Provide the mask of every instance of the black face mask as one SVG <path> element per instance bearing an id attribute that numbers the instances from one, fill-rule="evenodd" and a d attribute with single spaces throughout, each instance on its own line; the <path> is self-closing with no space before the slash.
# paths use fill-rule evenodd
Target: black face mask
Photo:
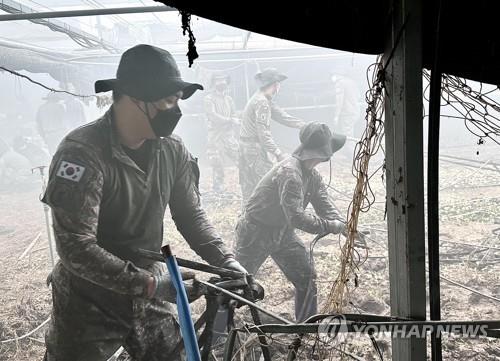
<path id="1" fill-rule="evenodd" d="M 170 109 L 158 111 L 155 117 L 152 118 L 147 114 L 150 125 L 154 133 L 158 138 L 162 137 L 166 137 L 170 136 L 177 125 L 182 115 L 182 113 L 179 107 L 176 106 Z"/>

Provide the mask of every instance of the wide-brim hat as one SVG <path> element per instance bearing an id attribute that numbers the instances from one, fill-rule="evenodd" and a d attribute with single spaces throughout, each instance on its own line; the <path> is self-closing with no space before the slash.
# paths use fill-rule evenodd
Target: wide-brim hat
<path id="1" fill-rule="evenodd" d="M 277 82 L 281 82 L 289 78 L 285 75 L 279 72 L 277 69 L 273 68 L 268 68 L 260 72 L 255 75 L 255 79 L 258 83 L 259 87 L 264 88 L 272 84 Z"/>
<path id="2" fill-rule="evenodd" d="M 124 52 L 120 60 L 117 72 L 116 78 L 110 79 L 99 80 L 95 82 L 95 89 L 96 93 L 105 92 L 114 90 L 140 100 L 148 102 L 156 101 L 166 97 L 174 95 L 179 91 L 183 91 L 182 99 L 186 99 L 193 95 L 196 90 L 203 90 L 203 86 L 199 84 L 187 82 L 182 79 L 177 65 L 172 55 L 167 51 L 163 49 L 149 45 L 142 44 L 133 47 Z"/>
<path id="3" fill-rule="evenodd" d="M 294 157 L 300 160 L 321 159 L 325 161 L 329 160 L 332 156 L 332 155 L 343 147 L 346 141 L 346 136 L 340 134 L 332 133 L 326 124 L 315 122 L 311 122 L 301 128 L 299 136 L 301 143 L 293 153 Z"/>

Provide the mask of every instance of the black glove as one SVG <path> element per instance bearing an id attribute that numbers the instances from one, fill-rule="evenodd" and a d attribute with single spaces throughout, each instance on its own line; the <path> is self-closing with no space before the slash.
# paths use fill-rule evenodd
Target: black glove
<path id="1" fill-rule="evenodd" d="M 221 267 L 232 270 L 240 272 L 246 274 L 248 274 L 248 271 L 237 261 L 233 258 L 227 258 L 229 259 L 225 260 Z"/>
<path id="2" fill-rule="evenodd" d="M 164 274 L 159 276 L 154 276 L 155 290 L 152 296 L 154 298 L 165 300 L 171 303 L 176 303 L 176 291 L 174 286 L 169 275 L 168 274 Z M 195 274 L 191 271 L 181 271 L 181 275 L 183 280 L 192 280 L 192 284 L 184 282 L 185 289 L 190 303 L 194 301 L 203 295 L 206 291 L 203 285 L 196 281 Z"/>

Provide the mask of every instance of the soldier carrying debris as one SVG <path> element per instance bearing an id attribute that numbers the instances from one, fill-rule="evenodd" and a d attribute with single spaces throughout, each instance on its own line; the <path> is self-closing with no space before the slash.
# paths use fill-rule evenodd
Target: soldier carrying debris
<path id="1" fill-rule="evenodd" d="M 204 99 L 205 112 L 207 116 L 208 124 L 208 144 L 207 155 L 212 166 L 213 172 L 213 191 L 221 194 L 224 190 L 224 167 L 228 160 L 236 164 L 238 161 L 238 145 L 234 135 L 234 129 L 239 123 L 236 114 L 234 102 L 231 96 L 227 95 L 227 88 L 230 81 L 230 77 L 226 75 L 214 74 L 211 80 L 211 86 L 212 90 Z"/>
<path id="2" fill-rule="evenodd" d="M 255 187 L 262 177 L 272 168 L 273 163 L 270 156 L 280 161 L 284 159 L 285 155 L 278 147 L 274 141 L 271 134 L 270 123 L 271 119 L 276 121 L 288 127 L 299 128 L 306 123 L 290 115 L 276 105 L 273 100 L 279 91 L 281 82 L 288 78 L 273 68 L 268 68 L 261 72 L 256 74 L 255 78 L 260 85 L 260 89 L 254 94 L 245 107 L 240 131 L 239 148 L 240 153 L 239 170 L 239 179 L 244 203 L 250 196 Z"/>
<path id="3" fill-rule="evenodd" d="M 46 360 L 107 360 L 122 344 L 134 360 L 178 360 L 180 355 L 171 353 L 181 336 L 177 322 L 167 301 L 174 302 L 175 294 L 164 264 L 138 257 L 137 248 L 159 251 L 163 238 L 163 218 L 167 204 L 177 227 L 192 249 L 209 263 L 245 272 L 226 247 L 208 220 L 200 204 L 198 185 L 199 170 L 195 158 L 189 153 L 180 139 L 172 134 L 181 116 L 178 100 L 188 98 L 203 86 L 182 81 L 176 62 L 168 51 L 148 45 L 138 45 L 126 51 L 121 58 L 116 79 L 96 81 L 96 92 L 113 91 L 113 105 L 103 117 L 70 133 L 62 142 L 52 161 L 48 185 L 43 201 L 52 207 L 55 238 L 60 259 L 51 276 L 53 304 L 51 323 L 46 338 Z M 192 301 L 201 295 L 200 288 L 193 283 L 185 286 Z"/>
<path id="4" fill-rule="evenodd" d="M 300 145 L 293 154 L 272 168 L 259 183 L 247 203 L 236 227 L 236 258 L 250 273 L 255 274 L 267 258 L 271 256 L 294 286 L 296 291 L 295 302 L 295 318 L 300 322 L 317 312 L 317 300 L 314 268 L 303 242 L 295 232 L 295 228 L 312 234 L 345 233 L 345 223 L 329 199 L 327 189 L 319 173 L 314 169 L 318 164 L 329 160 L 335 152 L 342 148 L 347 137 L 331 133 L 330 129 L 324 124 L 313 122 L 303 127 L 300 132 Z M 304 210 L 310 202 L 316 214 Z"/>

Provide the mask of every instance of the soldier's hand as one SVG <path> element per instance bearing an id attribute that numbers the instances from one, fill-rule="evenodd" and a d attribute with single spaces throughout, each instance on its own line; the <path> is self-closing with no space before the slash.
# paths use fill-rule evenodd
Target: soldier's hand
<path id="1" fill-rule="evenodd" d="M 356 234 L 354 245 L 354 246 L 358 248 L 367 249 L 368 247 L 366 240 L 366 235 L 367 235 L 371 232 L 367 231 L 358 231 Z"/>
<path id="2" fill-rule="evenodd" d="M 184 282 L 185 289 L 187 294 L 189 303 L 191 303 L 207 293 L 207 291 L 206 286 L 199 282 L 195 279 L 193 279 L 191 283 L 188 283 Z"/>
<path id="3" fill-rule="evenodd" d="M 345 223 L 342 222 L 338 220 L 328 220 L 326 226 L 327 233 L 328 232 L 334 234 L 339 234 L 341 233 L 345 235 L 346 227 Z"/>
<path id="4" fill-rule="evenodd" d="M 228 258 L 222 265 L 222 267 L 228 269 L 232 270 L 246 274 L 248 274 L 248 271 L 237 261 L 233 258 Z"/>
<path id="5" fill-rule="evenodd" d="M 281 152 L 279 149 L 275 154 L 277 161 L 280 162 L 286 158 L 287 157 L 287 153 Z"/>
<path id="6" fill-rule="evenodd" d="M 176 303 L 176 291 L 171 279 L 167 273 L 162 275 L 153 277 L 153 291 L 148 293 L 148 298 L 156 298 L 164 300 L 172 303 Z M 189 302 L 192 302 L 203 295 L 205 291 L 201 284 L 196 281 L 194 272 L 190 271 L 182 270 L 181 274 L 183 281 L 189 280 L 193 280 L 192 284 L 184 282 L 185 287 Z"/>

